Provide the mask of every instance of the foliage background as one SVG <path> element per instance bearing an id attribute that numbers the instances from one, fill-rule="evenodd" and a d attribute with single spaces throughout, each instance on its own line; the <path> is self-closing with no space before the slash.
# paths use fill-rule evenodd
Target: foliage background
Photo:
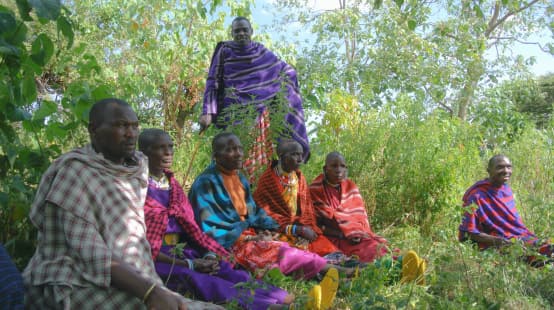
<path id="1" fill-rule="evenodd" d="M 36 233 L 26 218 L 41 175 L 59 154 L 87 142 L 86 124 L 91 104 L 102 97 L 115 96 L 128 100 L 138 112 L 143 127 L 157 126 L 171 132 L 176 141 L 175 171 L 186 185 L 210 162 L 210 140 L 218 130 L 211 128 L 203 135 L 198 135 L 196 126 L 204 85 L 205 75 L 216 41 L 227 39 L 230 17 L 240 15 L 251 17 L 255 28 L 255 37 L 298 68 L 306 110 L 310 118 L 312 157 L 302 169 L 309 180 L 315 178 L 321 171 L 325 155 L 334 149 L 344 153 L 349 165 L 349 176 L 360 186 L 374 230 L 387 238 L 395 248 L 416 250 L 428 260 L 427 286 L 397 285 L 389 269 L 370 266 L 355 280 L 341 286 L 336 307 L 342 309 L 440 308 L 515 309 L 553 308 L 554 304 L 554 273 L 551 267 L 535 270 L 520 262 L 521 250 L 516 247 L 510 253 L 480 252 L 456 241 L 463 191 L 479 178 L 484 178 L 487 158 L 499 152 L 509 155 L 514 165 L 512 184 L 523 220 L 540 236 L 551 237 L 554 205 L 554 122 L 551 115 L 554 104 L 554 75 L 533 76 L 528 69 L 533 60 L 510 52 L 511 43 L 529 40 L 536 30 L 552 34 L 553 3 L 546 1 L 359 1 L 340 0 L 338 9 L 324 11 L 310 10 L 308 1 L 274 1 L 278 21 L 272 31 L 294 26 L 302 30 L 286 40 L 272 41 L 260 30 L 253 15 L 254 1 L 110 1 L 0 0 L 0 239 L 22 269 L 34 251 Z M 305 300 L 304 293 L 310 284 L 276 276 L 270 280 L 297 294 L 299 305 Z M 552 36 L 543 38 L 541 47 L 552 55 Z M 247 128 L 234 128 L 249 146 Z M 304 45 L 306 31 L 315 39 Z M 494 50 L 496 57 L 484 56 Z"/>

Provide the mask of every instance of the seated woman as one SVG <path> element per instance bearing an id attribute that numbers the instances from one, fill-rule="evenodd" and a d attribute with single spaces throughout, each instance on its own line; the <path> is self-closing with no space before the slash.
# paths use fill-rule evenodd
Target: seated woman
<path id="1" fill-rule="evenodd" d="M 344 157 L 339 152 L 332 152 L 327 155 L 323 171 L 310 185 L 310 193 L 316 213 L 318 225 L 326 236 L 343 252 L 347 255 L 355 255 L 363 262 L 372 262 L 388 253 L 387 240 L 373 232 L 369 224 L 364 202 L 355 183 L 347 178 L 347 167 Z M 414 251 L 408 251 L 402 259 L 402 281 L 408 281 L 420 278 L 418 282 L 423 283 L 422 275 L 426 268 L 425 263 Z"/>
<path id="2" fill-rule="evenodd" d="M 336 246 L 325 236 L 317 225 L 314 209 L 306 179 L 299 168 L 303 160 L 303 147 L 293 139 L 281 139 L 277 147 L 278 159 L 271 162 L 260 178 L 253 196 L 257 205 L 261 208 L 280 225 L 281 240 L 286 241 L 292 246 L 298 247 L 320 255 L 330 261 L 342 260 L 346 259 Z"/>
<path id="3" fill-rule="evenodd" d="M 314 277 L 319 273 L 328 272 L 321 285 L 321 298 L 314 296 L 317 286 L 311 291 L 315 301 L 321 299 L 321 308 L 326 308 L 330 306 L 338 285 L 338 275 L 335 271 L 339 270 L 350 276 L 354 274 L 354 269 L 335 266 L 327 263 L 325 259 L 313 253 L 291 247 L 285 242 L 276 240 L 279 225 L 260 208 L 254 202 L 248 181 L 238 170 L 242 168 L 243 150 L 239 139 L 232 133 L 224 132 L 214 137 L 212 144 L 212 156 L 216 161 L 200 174 L 194 182 L 189 193 L 189 197 L 194 209 L 196 218 L 203 231 L 232 253 L 236 261 L 245 268 L 259 275 L 272 268 L 277 268 L 286 275 L 293 275 L 299 278 L 309 279 Z"/>
<path id="4" fill-rule="evenodd" d="M 180 185 L 169 170 L 173 160 L 173 142 L 167 133 L 159 129 L 145 129 L 139 137 L 139 148 L 149 159 L 149 170 L 150 174 L 146 201 L 144 210 L 147 229 L 147 239 L 151 245 L 156 271 L 164 281 L 167 281 L 167 287 L 182 294 L 187 293 L 198 299 L 218 303 L 238 302 L 241 307 L 251 309 L 278 309 L 280 304 L 290 304 L 294 298 L 285 291 L 258 281 L 257 288 L 252 295 L 250 286 L 239 289 L 237 283 L 254 281 L 246 271 L 234 270 L 228 262 L 218 260 L 218 256 L 227 258 L 229 254 L 222 246 L 201 231 L 194 219 L 194 213 L 189 202 Z M 178 243 L 185 243 L 184 248 L 179 249 Z M 175 257 L 175 250 L 179 251 Z"/>

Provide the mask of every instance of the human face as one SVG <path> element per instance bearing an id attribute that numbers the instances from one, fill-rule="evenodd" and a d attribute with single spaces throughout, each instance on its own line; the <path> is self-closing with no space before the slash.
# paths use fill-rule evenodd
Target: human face
<path id="1" fill-rule="evenodd" d="M 284 171 L 288 173 L 295 170 L 299 169 L 299 168 L 303 161 L 303 150 L 300 144 L 295 142 L 290 144 L 290 145 L 280 157 L 281 166 Z"/>
<path id="2" fill-rule="evenodd" d="M 488 168 L 489 179 L 493 186 L 498 187 L 502 186 L 504 183 L 508 182 L 512 174 L 512 165 L 510 161 L 507 157 L 501 157 L 496 159 L 493 163 L 492 167 Z"/>
<path id="3" fill-rule="evenodd" d="M 103 154 L 105 158 L 115 163 L 123 164 L 124 160 L 132 157 L 134 154 L 139 131 L 139 121 L 134 111 L 129 106 L 121 106 L 115 103 L 111 103 L 104 111 L 103 120 L 100 124 L 89 124 L 89 131 L 92 143 L 96 151 Z"/>
<path id="4" fill-rule="evenodd" d="M 172 140 L 168 134 L 163 134 L 154 138 L 156 139 L 145 149 L 144 153 L 148 156 L 149 162 L 149 166 L 150 174 L 159 177 L 163 175 L 163 169 L 170 169 L 172 164 L 174 151 L 173 150 L 173 144 Z"/>
<path id="5" fill-rule="evenodd" d="M 250 43 L 252 34 L 253 32 L 250 23 L 246 20 L 241 20 L 243 19 L 236 21 L 232 24 L 232 35 L 234 42 L 242 46 L 244 46 Z"/>
<path id="6" fill-rule="evenodd" d="M 242 168 L 243 152 L 243 148 L 238 138 L 234 136 L 229 136 L 224 146 L 216 151 L 214 156 L 217 164 L 226 170 L 231 171 L 237 170 Z"/>
<path id="7" fill-rule="evenodd" d="M 335 156 L 330 158 L 326 162 L 324 167 L 323 167 L 325 175 L 326 180 L 331 184 L 339 184 L 346 179 L 347 175 L 347 166 L 343 157 L 341 156 Z"/>

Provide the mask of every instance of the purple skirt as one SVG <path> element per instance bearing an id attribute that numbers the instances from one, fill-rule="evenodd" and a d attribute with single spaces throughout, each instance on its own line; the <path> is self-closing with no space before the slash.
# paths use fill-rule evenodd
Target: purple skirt
<path id="1" fill-rule="evenodd" d="M 214 275 L 206 274 L 194 271 L 182 266 L 174 265 L 168 282 L 167 280 L 171 268 L 171 264 L 156 262 L 155 265 L 156 271 L 163 281 L 167 283 L 168 288 L 181 294 L 190 294 L 192 298 L 219 304 L 236 302 L 245 309 L 266 309 L 273 304 L 282 304 L 288 293 L 283 290 L 258 280 L 253 280 L 247 271 L 233 269 L 231 265 L 224 261 L 220 261 L 220 271 Z M 190 259 L 201 258 L 201 256 L 196 250 L 189 248 L 185 248 L 183 252 L 183 259 Z M 162 246 L 161 252 L 171 256 L 170 252 L 171 246 Z"/>

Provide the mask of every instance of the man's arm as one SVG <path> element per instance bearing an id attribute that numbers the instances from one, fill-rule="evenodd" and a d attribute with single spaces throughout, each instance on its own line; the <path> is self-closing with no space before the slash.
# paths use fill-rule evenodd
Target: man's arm
<path id="1" fill-rule="evenodd" d="M 132 267 L 118 258 L 112 256 L 111 261 L 111 283 L 114 287 L 127 292 L 143 301 L 146 305 L 148 309 L 176 309 L 183 310 L 187 309 L 185 299 L 177 294 L 172 293 L 167 289 L 157 284 L 153 281 L 142 276 Z"/>
<path id="2" fill-rule="evenodd" d="M 500 248 L 506 246 L 508 246 L 512 244 L 509 240 L 499 237 L 493 236 L 482 232 L 477 234 L 472 233 L 468 233 L 469 237 L 471 240 L 484 245 L 491 247 L 495 247 Z"/>

